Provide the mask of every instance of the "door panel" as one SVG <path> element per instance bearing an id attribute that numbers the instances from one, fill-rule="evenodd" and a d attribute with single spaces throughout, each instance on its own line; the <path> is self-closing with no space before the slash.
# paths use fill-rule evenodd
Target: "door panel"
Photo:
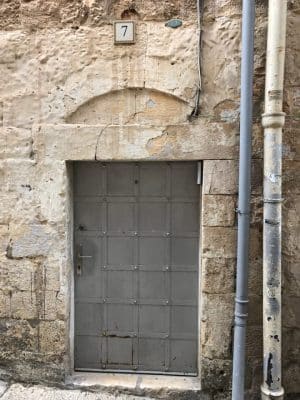
<path id="1" fill-rule="evenodd" d="M 75 258 L 74 262 L 75 280 L 75 370 L 123 370 L 135 372 L 145 372 L 191 374 L 197 373 L 199 221 L 199 201 L 200 191 L 197 182 L 197 163 L 190 162 L 107 163 L 91 162 L 79 162 L 74 164 L 74 190 Z"/>

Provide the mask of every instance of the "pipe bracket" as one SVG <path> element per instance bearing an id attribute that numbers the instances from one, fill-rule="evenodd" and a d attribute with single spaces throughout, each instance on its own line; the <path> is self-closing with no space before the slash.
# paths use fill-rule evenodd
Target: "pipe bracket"
<path id="1" fill-rule="evenodd" d="M 248 212 L 243 212 L 238 208 L 236 208 L 235 211 L 237 214 L 242 215 L 250 215 L 250 213 Z"/>

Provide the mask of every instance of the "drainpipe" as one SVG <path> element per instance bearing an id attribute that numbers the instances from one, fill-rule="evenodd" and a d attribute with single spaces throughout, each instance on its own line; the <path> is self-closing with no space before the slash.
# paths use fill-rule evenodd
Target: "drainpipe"
<path id="1" fill-rule="evenodd" d="M 284 391 L 281 380 L 281 344 L 282 340 L 281 329 L 281 210 L 282 194 L 281 189 L 282 149 L 282 130 L 285 120 L 285 115 L 282 111 L 285 50 L 287 0 L 269 0 L 266 70 L 265 97 L 265 111 L 262 117 L 262 123 L 264 130 L 264 206 L 263 239 L 263 344 L 264 350 L 263 383 L 261 387 L 261 396 L 263 400 L 283 399 Z"/>
<path id="2" fill-rule="evenodd" d="M 237 211 L 238 217 L 237 258 L 236 294 L 235 303 L 234 335 L 233 354 L 232 395 L 232 400 L 244 400 L 245 362 L 245 347 L 248 297 L 248 265 L 249 243 L 249 220 L 250 206 L 251 184 L 251 146 L 252 122 L 253 70 L 254 35 L 255 13 L 255 0 L 244 0 L 242 14 L 242 43 L 241 66 L 241 89 L 240 112 L 240 144 L 239 167 L 239 184 L 238 207 Z"/>

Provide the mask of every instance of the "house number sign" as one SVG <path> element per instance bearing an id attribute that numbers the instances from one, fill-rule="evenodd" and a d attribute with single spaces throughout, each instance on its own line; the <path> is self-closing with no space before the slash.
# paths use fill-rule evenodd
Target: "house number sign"
<path id="1" fill-rule="evenodd" d="M 135 42 L 135 25 L 134 21 L 115 21 L 114 24 L 114 40 L 115 44 L 131 44 Z"/>

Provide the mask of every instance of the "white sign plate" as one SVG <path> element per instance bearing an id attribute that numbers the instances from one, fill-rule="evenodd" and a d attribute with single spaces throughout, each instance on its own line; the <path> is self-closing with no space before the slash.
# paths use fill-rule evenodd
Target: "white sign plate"
<path id="1" fill-rule="evenodd" d="M 114 24 L 114 36 L 115 44 L 126 44 L 134 43 L 135 41 L 135 25 L 134 21 L 115 21 Z"/>

